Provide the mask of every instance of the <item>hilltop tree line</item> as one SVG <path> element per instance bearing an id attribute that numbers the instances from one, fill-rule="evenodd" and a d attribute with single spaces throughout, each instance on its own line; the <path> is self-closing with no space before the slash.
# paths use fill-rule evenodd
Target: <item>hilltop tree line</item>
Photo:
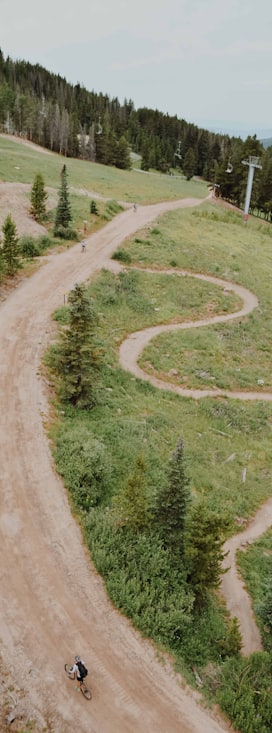
<path id="1" fill-rule="evenodd" d="M 118 98 L 88 90 L 79 84 L 72 85 L 59 75 L 51 73 L 39 65 L 34 65 L 22 60 L 12 60 L 9 56 L 5 59 L 0 48 L 0 130 L 22 136 L 65 156 L 81 158 L 126 169 L 131 166 L 130 150 L 140 155 L 142 169 L 147 171 L 151 168 L 166 173 L 176 168 L 182 170 L 187 179 L 197 175 L 212 183 L 218 183 L 217 189 L 224 198 L 239 206 L 244 202 L 248 170 L 241 162 L 249 155 L 261 156 L 262 169 L 255 174 L 252 195 L 252 209 L 262 212 L 270 221 L 272 209 L 272 147 L 265 149 L 255 136 L 243 141 L 239 138 L 213 133 L 177 117 L 147 108 L 135 109 L 132 99 L 126 100 L 121 104 Z M 225 173 L 229 160 L 234 168 L 231 174 Z"/>

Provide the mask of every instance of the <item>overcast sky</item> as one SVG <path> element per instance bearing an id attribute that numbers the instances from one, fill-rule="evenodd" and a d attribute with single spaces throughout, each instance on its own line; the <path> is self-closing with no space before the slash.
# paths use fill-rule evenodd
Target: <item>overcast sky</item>
<path id="1" fill-rule="evenodd" d="M 144 106 L 177 116 L 200 126 L 236 134 L 255 134 L 266 137 L 272 135 L 272 0 L 135 0 L 0 0 L 0 46 L 5 56 L 41 64 L 50 71 L 60 74 L 73 84 L 79 82 L 88 89 L 115 97 L 122 103 L 125 98 L 133 100 L 136 108 Z"/>

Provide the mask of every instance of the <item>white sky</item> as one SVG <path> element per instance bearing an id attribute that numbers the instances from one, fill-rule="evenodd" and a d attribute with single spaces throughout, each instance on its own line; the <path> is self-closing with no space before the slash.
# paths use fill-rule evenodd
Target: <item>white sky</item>
<path id="1" fill-rule="evenodd" d="M 12 0 L 0 0 L 0 46 L 5 56 L 41 64 L 50 71 L 59 74 L 75 85 L 78 81 L 89 90 L 106 93 L 122 102 L 125 98 L 134 100 L 136 108 L 146 106 L 177 116 L 200 126 L 236 134 L 246 133 L 268 136 L 272 134 L 272 0 L 135 0 Z"/>

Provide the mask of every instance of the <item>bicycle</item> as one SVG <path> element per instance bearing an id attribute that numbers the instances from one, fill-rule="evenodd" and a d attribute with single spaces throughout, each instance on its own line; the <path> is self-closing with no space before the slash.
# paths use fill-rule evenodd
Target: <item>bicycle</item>
<path id="1" fill-rule="evenodd" d="M 83 679 L 80 683 L 80 688 L 79 688 L 83 695 L 86 699 L 91 700 L 92 698 L 92 693 L 91 691 L 87 686 Z M 65 664 L 64 667 L 66 673 L 69 678 L 73 680 L 75 679 L 75 673 L 70 672 L 71 667 L 69 664 Z"/>

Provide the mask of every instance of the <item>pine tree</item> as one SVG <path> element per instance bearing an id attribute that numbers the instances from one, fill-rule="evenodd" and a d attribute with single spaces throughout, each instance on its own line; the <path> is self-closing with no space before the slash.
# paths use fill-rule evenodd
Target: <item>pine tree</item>
<path id="1" fill-rule="evenodd" d="M 174 555 L 178 557 L 182 557 L 184 552 L 184 541 L 185 523 L 187 512 L 188 504 L 190 500 L 190 482 L 185 470 L 184 460 L 183 441 L 180 439 L 175 450 L 170 459 L 168 473 L 168 479 L 166 483 L 160 490 L 157 496 L 155 510 L 155 522 L 162 536 L 163 542 L 165 546 L 170 548 Z"/>
<path id="2" fill-rule="evenodd" d="M 228 519 L 207 507 L 205 502 L 201 501 L 194 506 L 187 524 L 185 561 L 187 566 L 188 574 L 188 580 L 191 585 L 195 595 L 195 605 L 199 607 L 205 603 L 210 591 L 218 587 L 220 583 L 220 579 L 223 572 L 222 566 L 222 562 L 225 556 L 222 550 L 222 546 L 224 541 L 224 534 L 228 526 Z"/>
<path id="3" fill-rule="evenodd" d="M 131 167 L 130 150 L 129 145 L 124 135 L 118 141 L 117 149 L 116 158 L 115 164 L 117 168 L 124 169 L 128 169 Z"/>
<path id="4" fill-rule="evenodd" d="M 150 143 L 149 139 L 145 138 L 143 144 L 142 149 L 141 166 L 141 170 L 148 171 L 150 167 Z"/>
<path id="5" fill-rule="evenodd" d="M 10 213 L 6 218 L 2 228 L 2 231 L 4 235 L 2 250 L 3 258 L 5 265 L 5 270 L 8 275 L 13 276 L 17 272 L 21 265 L 20 260 L 20 256 L 19 241 L 17 235 L 15 222 L 13 220 Z"/>
<path id="6" fill-rule="evenodd" d="M 186 152 L 184 160 L 183 168 L 184 176 L 185 174 L 187 180 L 190 180 L 193 176 L 195 171 L 196 165 L 196 159 L 194 151 L 191 147 Z"/>
<path id="7" fill-rule="evenodd" d="M 31 203 L 30 214 L 36 221 L 40 223 L 43 219 L 45 215 L 46 211 L 46 200 L 48 196 L 45 190 L 44 181 L 43 176 L 38 172 L 35 177 L 31 191 L 30 199 Z"/>
<path id="8" fill-rule="evenodd" d="M 61 173 L 61 184 L 59 192 L 59 200 L 56 212 L 55 223 L 55 231 L 57 232 L 58 228 L 62 227 L 67 230 L 72 219 L 71 208 L 69 200 L 68 184 L 67 179 L 67 171 L 66 166 L 64 163 Z"/>
<path id="9" fill-rule="evenodd" d="M 89 407 L 95 405 L 95 389 L 97 385 L 98 374 L 102 358 L 102 351 L 96 343 L 95 330 L 97 319 L 95 312 L 84 285 L 76 284 L 69 296 L 69 323 L 61 335 L 60 342 L 55 361 L 55 366 L 61 378 L 60 393 L 62 399 L 80 407 Z"/>
<path id="10" fill-rule="evenodd" d="M 137 459 L 134 473 L 129 476 L 123 491 L 116 499 L 115 504 L 117 508 L 118 518 L 119 523 L 130 528 L 136 533 L 142 530 L 147 526 L 149 519 L 149 515 L 146 491 L 146 483 L 145 474 L 146 470 L 143 458 L 140 455 Z"/>

